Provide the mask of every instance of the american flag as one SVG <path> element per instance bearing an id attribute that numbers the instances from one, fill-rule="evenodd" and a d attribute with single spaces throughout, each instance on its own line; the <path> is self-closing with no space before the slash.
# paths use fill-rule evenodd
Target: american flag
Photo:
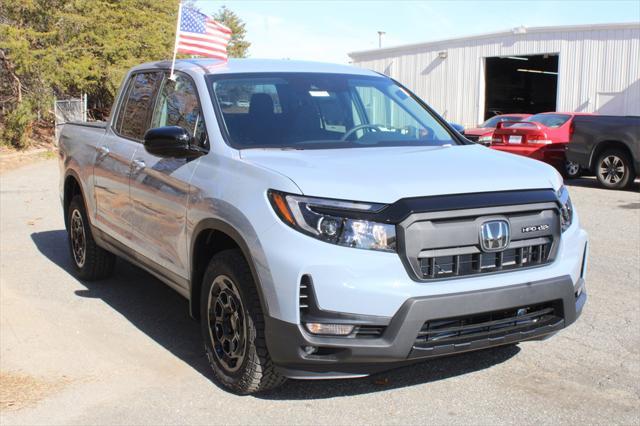
<path id="1" fill-rule="evenodd" d="M 192 9 L 186 7 L 181 9 L 181 15 L 177 37 L 177 52 L 220 59 L 227 60 L 227 46 L 231 37 L 231 30 L 225 26 L 204 14 Z"/>

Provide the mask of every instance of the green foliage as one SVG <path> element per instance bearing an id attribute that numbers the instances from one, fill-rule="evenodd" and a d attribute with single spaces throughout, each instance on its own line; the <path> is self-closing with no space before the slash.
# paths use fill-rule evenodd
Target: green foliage
<path id="1" fill-rule="evenodd" d="M 213 16 L 214 19 L 228 27 L 232 32 L 232 36 L 227 49 L 229 57 L 238 58 L 246 58 L 248 55 L 248 50 L 251 44 L 251 43 L 245 40 L 246 33 L 245 24 L 236 14 L 225 6 L 222 6 Z"/>
<path id="2" fill-rule="evenodd" d="M 5 144 L 9 144 L 15 148 L 22 149 L 28 147 L 32 130 L 32 126 L 35 116 L 32 110 L 32 104 L 28 101 L 23 101 L 7 114 L 4 120 L 4 125 L 1 130 L 0 139 Z"/>
<path id="3" fill-rule="evenodd" d="M 91 98 L 105 104 L 110 104 L 124 74 L 129 67 L 142 62 L 170 57 L 173 45 L 178 0 L 133 0 L 117 1 L 99 0 L 3 0 L 0 10 L 0 40 L 4 40 L 0 46 L 29 93 L 44 88 L 62 97 L 78 96 L 83 92 L 88 93 Z"/>

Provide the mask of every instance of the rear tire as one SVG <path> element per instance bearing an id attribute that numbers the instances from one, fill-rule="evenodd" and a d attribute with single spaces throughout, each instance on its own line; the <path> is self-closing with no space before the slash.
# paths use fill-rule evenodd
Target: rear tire
<path id="1" fill-rule="evenodd" d="M 96 243 L 91 232 L 85 209 L 83 200 L 81 196 L 77 195 L 71 201 L 68 209 L 67 228 L 70 253 L 74 269 L 79 279 L 90 281 L 104 279 L 112 275 L 115 263 L 115 255 L 100 247 Z"/>
<path id="2" fill-rule="evenodd" d="M 626 152 L 616 149 L 610 149 L 602 153 L 598 159 L 595 168 L 595 173 L 600 185 L 608 189 L 622 189 L 632 185 L 635 178 L 635 172 L 630 159 Z"/>
<path id="3" fill-rule="evenodd" d="M 212 258 L 204 275 L 200 300 L 201 330 L 208 359 L 218 383 L 237 394 L 249 394 L 274 388 L 284 383 L 286 379 L 278 374 L 270 358 L 265 339 L 265 323 L 259 298 L 254 281 L 247 262 L 239 250 L 226 250 L 219 253 Z"/>
<path id="4" fill-rule="evenodd" d="M 566 160 L 565 160 L 563 173 L 565 178 L 571 179 L 575 179 L 580 177 L 582 175 L 582 171 L 580 165 L 577 163 L 572 161 Z"/>

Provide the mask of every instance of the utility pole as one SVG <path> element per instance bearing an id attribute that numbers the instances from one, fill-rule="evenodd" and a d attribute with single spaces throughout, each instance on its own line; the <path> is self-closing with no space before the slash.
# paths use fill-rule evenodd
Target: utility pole
<path id="1" fill-rule="evenodd" d="M 382 37 L 387 33 L 383 31 L 377 31 L 378 35 L 379 47 L 380 49 L 382 46 Z"/>

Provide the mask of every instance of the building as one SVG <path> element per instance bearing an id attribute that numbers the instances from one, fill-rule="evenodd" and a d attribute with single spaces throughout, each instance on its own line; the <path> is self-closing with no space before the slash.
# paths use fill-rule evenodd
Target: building
<path id="1" fill-rule="evenodd" d="M 473 126 L 498 113 L 560 111 L 593 112 L 618 115 L 640 115 L 640 23 L 626 23 L 580 26 L 539 27 L 533 28 L 519 27 L 509 31 L 350 53 L 354 65 L 371 69 L 385 74 L 403 83 L 450 121 Z"/>

